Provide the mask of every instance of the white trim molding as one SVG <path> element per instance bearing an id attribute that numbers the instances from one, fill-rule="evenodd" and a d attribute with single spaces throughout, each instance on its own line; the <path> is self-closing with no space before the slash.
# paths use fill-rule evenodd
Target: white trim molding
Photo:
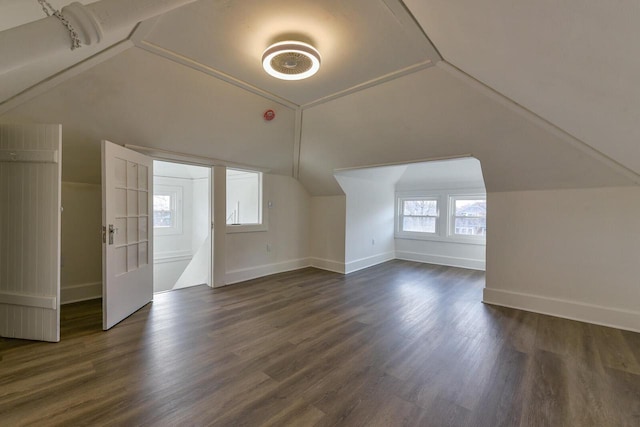
<path id="1" fill-rule="evenodd" d="M 484 288 L 483 293 L 483 303 L 524 310 L 541 314 L 579 321 L 636 332 L 640 332 L 640 311 L 633 311 L 584 303 L 580 302 L 536 295 L 498 289 Z"/>
<path id="2" fill-rule="evenodd" d="M 456 257 L 444 256 L 440 255 L 405 251 L 396 251 L 395 254 L 396 259 L 432 264 L 484 271 L 486 270 L 486 261 L 482 259 L 476 259 Z"/>
<path id="3" fill-rule="evenodd" d="M 41 308 L 53 310 L 56 310 L 57 306 L 56 302 L 57 300 L 56 296 L 41 296 L 3 291 L 0 294 L 0 304 L 7 304 L 20 306 Z"/>
<path id="4" fill-rule="evenodd" d="M 395 254 L 393 251 L 391 252 L 382 253 L 348 262 L 345 265 L 345 274 L 347 274 L 370 267 L 395 259 Z"/>
<path id="5" fill-rule="evenodd" d="M 92 282 L 90 283 L 86 283 L 70 285 L 65 285 L 61 286 L 61 304 L 66 304 L 89 300 L 101 298 L 102 296 L 102 282 Z"/>
<path id="6" fill-rule="evenodd" d="M 320 258 L 310 257 L 310 265 L 315 268 L 338 273 L 345 274 L 345 263 L 340 261 L 331 260 Z"/>
<path id="7" fill-rule="evenodd" d="M 154 255 L 153 263 L 156 264 L 170 263 L 174 262 L 189 261 L 193 258 L 193 254 L 187 250 L 182 251 L 178 251 L 156 252 Z"/>
<path id="8" fill-rule="evenodd" d="M 308 258 L 301 258 L 275 263 L 262 265 L 248 268 L 229 271 L 226 274 L 225 286 L 269 275 L 305 268 L 311 266 L 310 262 Z M 220 287 L 218 285 L 214 287 Z"/>

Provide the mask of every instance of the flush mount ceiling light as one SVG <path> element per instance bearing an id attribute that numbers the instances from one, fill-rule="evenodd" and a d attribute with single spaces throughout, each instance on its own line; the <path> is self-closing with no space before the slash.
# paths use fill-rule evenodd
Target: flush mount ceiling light
<path id="1" fill-rule="evenodd" d="M 321 59 L 319 52 L 312 46 L 306 43 L 295 41 L 286 41 L 273 44 L 264 51 L 262 59 L 264 70 L 269 74 L 274 77 L 285 80 L 299 80 L 307 78 L 313 75 L 319 70 Z"/>

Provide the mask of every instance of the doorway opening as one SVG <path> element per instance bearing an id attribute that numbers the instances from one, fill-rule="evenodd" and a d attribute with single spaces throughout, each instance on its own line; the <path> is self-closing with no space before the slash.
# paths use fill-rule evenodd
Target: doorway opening
<path id="1" fill-rule="evenodd" d="M 212 280 L 211 222 L 211 168 L 171 162 L 154 160 L 153 171 L 153 227 L 154 241 L 153 245 L 154 293 L 164 292 L 204 284 L 211 286 Z"/>

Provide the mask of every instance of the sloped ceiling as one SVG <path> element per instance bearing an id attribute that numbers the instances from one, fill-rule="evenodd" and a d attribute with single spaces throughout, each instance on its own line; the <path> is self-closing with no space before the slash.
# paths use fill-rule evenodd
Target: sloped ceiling
<path id="1" fill-rule="evenodd" d="M 108 48 L 128 38 L 133 28 L 122 28 L 121 30 L 105 35 L 105 40 L 99 45 L 87 46 L 73 51 L 68 50 L 25 67 L 18 68 L 0 76 L 0 101 L 6 100 L 32 87 L 54 75 L 63 71 L 75 64 L 79 63 Z M 41 19 L 46 16 L 42 8 L 36 0 L 0 0 L 0 32 L 5 30 Z M 49 4 L 58 10 L 71 2 L 63 0 L 49 0 Z M 93 0 L 82 0 L 78 3 L 87 4 Z M 32 40 L 28 43 L 38 42 Z"/>
<path id="2" fill-rule="evenodd" d="M 636 1 L 622 1 L 615 7 L 594 1 L 531 1 L 514 3 L 504 0 L 447 2 L 437 0 L 317 1 L 202 0 L 140 25 L 131 40 L 137 45 L 83 72 L 64 74 L 66 81 L 40 94 L 37 87 L 7 102 L 7 95 L 24 90 L 25 81 L 56 72 L 40 66 L 23 71 L 22 75 L 0 75 L 0 119 L 63 123 L 65 180 L 99 181 L 99 140 L 104 139 L 223 159 L 297 177 L 314 196 L 341 193 L 333 175 L 334 169 L 455 156 L 476 156 L 481 162 L 488 191 L 632 185 L 640 181 L 640 151 L 637 144 L 640 136 L 640 88 L 635 81 L 640 73 L 640 15 Z M 291 34 L 313 41 L 323 54 L 323 66 L 316 76 L 300 82 L 281 82 L 262 73 L 260 55 L 270 43 Z M 276 120 L 267 123 L 261 119 L 265 109 L 276 109 Z M 435 44 L 445 61 L 430 43 L 425 32 Z"/>
<path id="3" fill-rule="evenodd" d="M 263 111 L 273 107 L 273 102 L 224 82 L 139 49 L 131 49 L 69 80 L 40 96 L 15 108 L 2 118 L 9 119 L 63 124 L 63 179 L 68 181 L 100 182 L 100 140 L 105 139 L 120 144 L 140 145 L 195 155 L 226 159 L 236 159 L 243 164 L 267 168 L 275 173 L 291 175 L 294 134 L 294 111 L 283 107 L 278 108 L 278 119 L 268 122 L 261 119 Z"/>
<path id="4" fill-rule="evenodd" d="M 405 0 L 406 4 L 448 62 L 629 168 L 640 171 L 640 47 L 640 2 L 633 0 L 600 1 L 596 0 L 537 0 L 523 1 L 501 0 L 482 1 L 468 0 Z"/>
<path id="5" fill-rule="evenodd" d="M 8 29 L 37 20 L 45 16 L 42 8 L 37 1 L 13 0 L 0 0 L 0 11 L 3 11 L 0 15 L 0 31 Z M 48 2 L 53 7 L 58 10 L 70 2 L 63 0 L 48 0 Z M 76 0 L 80 3 L 85 4 L 91 3 L 93 0 Z"/>
<path id="6" fill-rule="evenodd" d="M 395 185 L 396 189 L 401 190 L 447 189 L 454 188 L 477 189 L 484 188 L 483 176 L 480 163 L 477 159 L 468 157 L 463 158 L 395 165 L 339 170 L 334 173 L 338 180 L 342 177 L 348 177 L 380 183 Z"/>
<path id="7" fill-rule="evenodd" d="M 604 163 L 481 92 L 467 85 L 440 68 L 435 67 L 412 74 L 304 111 L 300 167 L 300 181 L 314 194 L 333 194 L 338 191 L 337 184 L 327 172 L 327 165 L 331 169 L 406 162 L 446 157 L 471 155 L 481 161 L 487 191 L 499 191 L 627 185 L 633 181 Z"/>

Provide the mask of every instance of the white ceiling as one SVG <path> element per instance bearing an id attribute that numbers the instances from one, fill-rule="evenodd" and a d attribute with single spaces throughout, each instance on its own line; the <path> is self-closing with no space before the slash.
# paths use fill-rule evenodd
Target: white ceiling
<path id="1" fill-rule="evenodd" d="M 604 1 L 600 0 L 536 0 L 524 1 L 502 0 L 481 1 L 471 0 L 404 0 L 446 60 L 450 63 L 624 165 L 639 173 L 640 165 L 640 2 L 633 0 Z"/>
<path id="2" fill-rule="evenodd" d="M 100 183 L 100 140 L 106 139 L 116 143 L 152 147 L 171 151 L 232 161 L 246 165 L 266 168 L 277 174 L 291 175 L 293 158 L 294 112 L 261 97 L 219 80 L 138 49 L 131 49 L 65 82 L 5 114 L 4 119 L 63 124 L 63 180 Z M 275 107 L 277 114 L 275 121 L 267 122 L 262 119 L 263 111 Z"/>
<path id="3" fill-rule="evenodd" d="M 460 158 L 444 160 L 363 168 L 339 170 L 334 174 L 338 177 L 349 177 L 395 185 L 398 190 L 425 189 L 441 189 L 460 188 L 475 189 L 484 188 L 483 177 L 480 162 L 473 158 Z"/>
<path id="4" fill-rule="evenodd" d="M 640 2 L 624 0 L 614 3 L 589 0 L 509 2 L 505 0 L 470 1 L 418 0 L 293 1 L 289 0 L 261 1 L 202 0 L 140 25 L 126 46 L 115 56 L 100 54 L 52 80 L 46 79 L 128 35 L 114 33 L 108 44 L 40 62 L 0 78 L 0 119 L 63 123 L 65 180 L 99 181 L 99 140 L 104 139 L 221 159 L 297 177 L 313 195 L 340 194 L 333 170 L 472 154 L 480 160 L 488 191 L 632 185 L 638 182 L 640 169 L 640 84 Z M 298 82 L 280 82 L 263 73 L 259 59 L 265 47 L 288 34 L 311 40 L 322 52 L 323 65 L 317 76 Z M 0 0 L 0 25 L 31 20 L 22 0 Z M 276 110 L 276 119 L 266 123 L 261 116 L 266 109 Z"/>
<path id="5" fill-rule="evenodd" d="M 320 2 L 313 0 L 250 0 L 236 1 L 202 0 L 166 14 L 160 18 L 142 42 L 160 48 L 170 56 L 180 56 L 296 104 L 303 105 L 403 69 L 430 61 L 436 62 L 439 58 L 417 24 L 397 0 L 327 0 Z M 271 43 L 292 38 L 310 42 L 320 51 L 322 58 L 321 70 L 314 76 L 303 81 L 283 81 L 270 76 L 263 71 L 261 61 L 262 53 Z"/>
<path id="6" fill-rule="evenodd" d="M 397 188 L 402 189 L 411 189 L 420 188 L 435 189 L 465 187 L 468 188 L 484 188 L 483 176 L 480 162 L 476 159 L 472 158 L 457 159 L 418 163 L 408 165 L 406 170 L 396 183 Z"/>
<path id="7" fill-rule="evenodd" d="M 87 46 L 71 51 L 70 49 L 23 67 L 17 68 L 7 74 L 0 74 L 0 106 L 3 100 L 9 99 L 63 71 L 124 40 L 130 35 L 132 28 L 123 28 L 115 32 L 105 35 L 104 40 L 98 45 Z M 5 30 L 45 18 L 47 18 L 37 0 L 0 0 L 0 31 Z M 64 0 L 52 0 L 48 2 L 58 10 L 71 2 Z M 82 0 L 79 2 L 86 5 L 94 0 Z M 24 41 L 28 43 L 37 43 L 37 40 Z"/>
<path id="8" fill-rule="evenodd" d="M 513 109 L 484 94 L 439 67 L 432 67 L 351 95 L 305 110 L 300 159 L 300 181 L 313 194 L 326 195 L 338 193 L 339 187 L 332 175 L 332 171 L 338 169 L 471 155 L 481 161 L 487 191 L 500 191 L 630 185 L 633 181 L 581 149 L 570 144 L 563 138 L 550 132 Z"/>
<path id="9" fill-rule="evenodd" d="M 21 25 L 46 17 L 45 13 L 37 0 L 0 0 L 0 31 L 15 27 Z M 70 3 L 68 0 L 48 0 L 49 4 L 58 10 Z M 75 0 L 82 4 L 87 4 L 96 0 Z"/>
<path id="10" fill-rule="evenodd" d="M 154 161 L 153 168 L 154 177 L 160 176 L 161 177 L 170 177 L 188 179 L 201 179 L 209 177 L 210 168 L 184 164 L 162 161 Z"/>

